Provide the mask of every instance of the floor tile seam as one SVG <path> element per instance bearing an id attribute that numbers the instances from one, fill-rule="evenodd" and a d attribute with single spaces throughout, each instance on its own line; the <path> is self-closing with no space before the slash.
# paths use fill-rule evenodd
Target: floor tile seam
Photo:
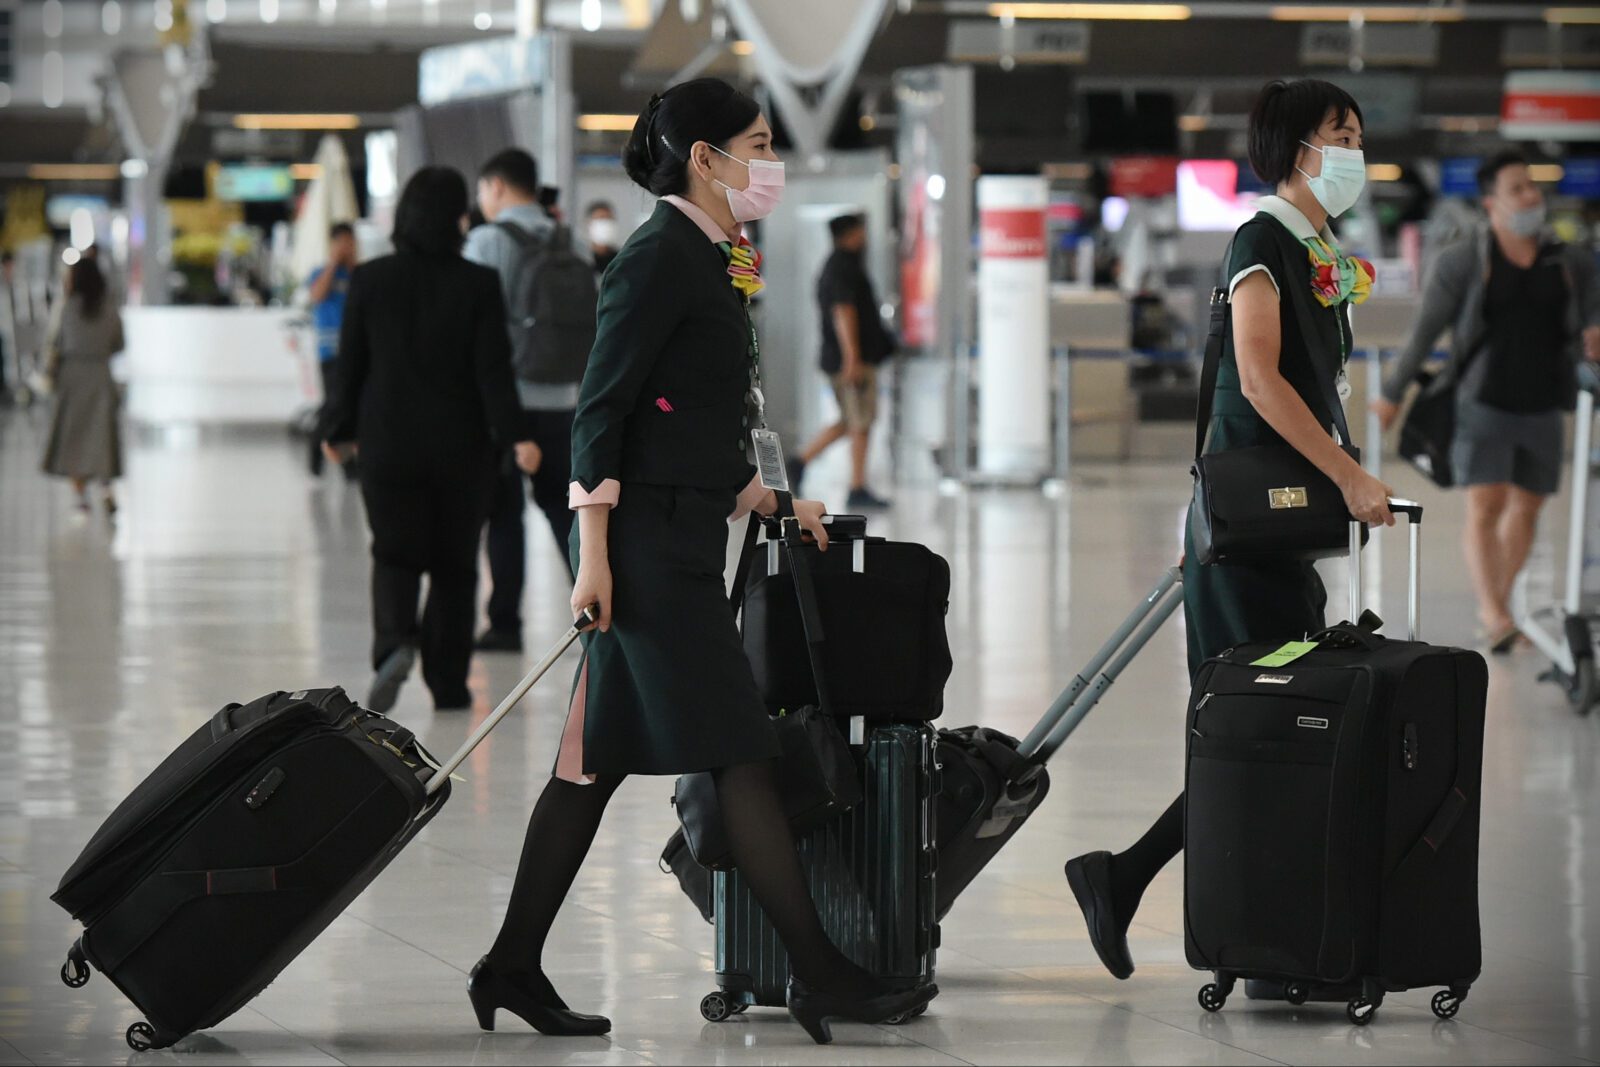
<path id="1" fill-rule="evenodd" d="M 1149 1015 L 1130 1007 L 1122 1008 L 1139 1018 L 1155 1022 L 1188 1036 L 1206 1040 L 1225 1048 L 1231 1049 L 1242 1054 L 1271 1062 L 1282 1067 L 1291 1067 L 1293 1061 L 1282 1060 L 1262 1052 L 1257 1051 L 1188 1030 L 1164 1019 Z"/>
<path id="2" fill-rule="evenodd" d="M 38 1061 L 26 1055 L 14 1044 L 7 1039 L 0 1037 L 0 1044 L 13 1053 L 17 1059 L 26 1064 L 33 1065 L 37 1067 Z"/>

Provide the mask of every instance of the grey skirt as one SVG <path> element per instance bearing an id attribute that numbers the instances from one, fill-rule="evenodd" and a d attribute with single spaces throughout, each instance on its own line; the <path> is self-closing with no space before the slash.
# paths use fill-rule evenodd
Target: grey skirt
<path id="1" fill-rule="evenodd" d="M 108 364 L 102 361 L 64 358 L 58 366 L 53 417 L 42 463 L 45 473 L 64 477 L 103 481 L 119 478 L 122 473 L 122 447 L 118 417 L 119 395 Z"/>

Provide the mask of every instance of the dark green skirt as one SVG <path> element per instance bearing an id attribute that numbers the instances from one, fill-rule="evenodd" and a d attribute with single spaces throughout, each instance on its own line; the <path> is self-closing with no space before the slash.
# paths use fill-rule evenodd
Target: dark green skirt
<path id="1" fill-rule="evenodd" d="M 771 758 L 779 754 L 778 742 L 759 695 L 725 589 L 724 571 L 728 538 L 727 520 L 735 504 L 735 492 L 626 483 L 610 518 L 608 545 L 613 581 L 613 623 L 609 632 L 587 636 L 557 774 L 570 778 L 576 765 L 586 774 L 679 774 Z M 570 548 L 575 571 L 579 562 L 579 528 L 575 523 Z M 581 722 L 582 757 L 572 751 Z"/>

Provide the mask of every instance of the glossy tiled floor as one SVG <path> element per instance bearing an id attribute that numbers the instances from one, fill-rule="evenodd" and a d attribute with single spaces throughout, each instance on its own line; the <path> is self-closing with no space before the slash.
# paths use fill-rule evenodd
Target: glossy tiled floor
<path id="1" fill-rule="evenodd" d="M 477 1032 L 463 994 L 464 974 L 491 939 L 509 890 L 526 814 L 553 760 L 566 677 L 543 687 L 468 764 L 468 781 L 436 822 L 267 993 L 216 1030 L 136 1060 L 177 1063 L 1261 1063 L 1537 1063 L 1600 1062 L 1600 722 L 1574 719 L 1528 652 L 1493 664 L 1483 837 L 1484 976 L 1455 1022 L 1435 1022 L 1422 993 L 1394 996 L 1370 1029 L 1349 1027 L 1338 1008 L 1233 1003 L 1210 1017 L 1193 1000 L 1201 978 L 1183 963 L 1176 864 L 1154 884 L 1131 937 L 1139 974 L 1118 984 L 1096 964 L 1059 869 L 1068 854 L 1128 842 L 1170 799 L 1179 780 L 1185 677 L 1181 628 L 1174 620 L 1058 757 L 1051 800 L 948 917 L 938 966 L 943 994 L 927 1017 L 901 1029 L 840 1026 L 836 1046 L 818 1050 L 779 1012 L 757 1011 L 718 1026 L 701 1022 L 696 1002 L 710 987 L 711 932 L 654 862 L 672 823 L 666 779 L 634 779 L 620 794 L 546 956 L 554 979 L 574 1004 L 613 1015 L 617 1029 L 607 1039 L 549 1040 L 511 1024 L 495 1035 Z M 73 992 L 55 977 L 75 926 L 47 900 L 57 878 L 104 815 L 172 745 L 221 704 L 277 689 L 339 682 L 364 693 L 366 538 L 358 496 L 334 480 L 314 488 L 283 438 L 141 441 L 132 446 L 120 522 L 75 519 L 64 488 L 35 475 L 42 417 L 0 414 L 0 1062 L 103 1063 L 127 1058 L 121 1031 L 137 1016 L 102 977 Z M 948 499 L 906 489 L 883 531 L 927 541 L 952 559 L 956 580 L 950 627 L 957 663 L 948 698 L 948 725 L 979 721 L 1021 732 L 1171 557 L 1187 476 L 1181 463 L 1083 469 L 1063 500 L 999 493 Z M 437 717 L 415 682 L 397 710 L 437 751 L 450 749 L 566 622 L 557 559 L 546 531 L 534 528 L 528 657 L 483 657 L 474 664 L 472 716 Z M 1429 635 L 1434 641 L 1469 642 L 1471 610 L 1454 542 L 1459 502 L 1446 498 L 1429 514 Z M 1386 567 L 1401 567 L 1396 539 Z"/>

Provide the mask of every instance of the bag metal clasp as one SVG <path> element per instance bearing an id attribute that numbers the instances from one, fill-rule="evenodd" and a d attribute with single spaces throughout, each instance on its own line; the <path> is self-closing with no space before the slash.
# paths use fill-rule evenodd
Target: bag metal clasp
<path id="1" fill-rule="evenodd" d="M 1308 506 L 1307 492 L 1305 487 L 1285 487 L 1269 489 L 1269 507 L 1273 510 L 1280 510 L 1298 508 L 1304 508 Z"/>

